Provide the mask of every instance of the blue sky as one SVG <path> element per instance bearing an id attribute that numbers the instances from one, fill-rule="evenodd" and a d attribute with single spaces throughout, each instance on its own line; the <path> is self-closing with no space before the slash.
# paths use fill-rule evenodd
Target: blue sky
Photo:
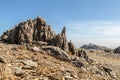
<path id="1" fill-rule="evenodd" d="M 51 25 L 53 25 L 52 26 L 56 33 L 58 33 L 62 30 L 63 26 L 66 26 L 67 28 L 67 34 L 68 40 L 72 40 L 76 46 L 77 47 L 78 47 L 84 44 L 93 43 L 110 47 L 116 47 L 120 45 L 120 0 L 8 0 L 0 0 L 0 34 L 1 34 L 6 30 L 12 27 L 20 22 L 25 21 L 30 18 L 33 19 L 37 17 L 35 16 L 41 16 L 46 19 L 47 23 Z"/>

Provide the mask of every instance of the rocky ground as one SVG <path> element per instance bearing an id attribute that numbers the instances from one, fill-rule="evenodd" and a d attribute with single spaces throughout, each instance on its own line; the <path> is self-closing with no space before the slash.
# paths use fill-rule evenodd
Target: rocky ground
<path id="1" fill-rule="evenodd" d="M 120 80 L 120 55 L 118 54 L 113 53 L 109 53 L 102 51 L 93 51 L 95 52 L 90 52 L 88 55 L 89 57 L 104 65 L 105 66 L 106 66 L 112 69 L 113 70 L 114 70 Z"/>
<path id="2" fill-rule="evenodd" d="M 13 29 L 8 30 L 5 32 L 3 34 L 0 38 L 0 80 L 118 80 L 120 79 L 119 72 L 119 59 L 118 55 L 115 55 L 111 53 L 110 55 L 103 52 L 95 51 L 89 51 L 82 49 L 76 49 L 71 41 L 67 41 L 66 33 L 66 29 L 65 26 L 61 32 L 62 33 L 57 34 L 53 31 L 50 25 L 47 25 L 46 21 L 43 18 L 39 17 L 35 18 L 37 19 L 31 20 L 31 19 L 20 23 L 12 28 Z M 111 52 L 111 50 L 106 50 L 106 52 Z"/>
<path id="3" fill-rule="evenodd" d="M 36 52 L 29 50 L 23 45 L 8 44 L 0 42 L 0 80 L 113 80 L 107 77 L 98 75 L 95 74 L 90 71 L 84 70 L 86 69 L 82 67 L 80 68 L 77 67 L 71 63 L 63 60 L 58 59 L 50 55 L 45 52 Z M 119 66 L 120 59 L 115 59 L 104 57 L 104 55 L 94 53 L 90 53 L 92 54 L 89 54 L 90 58 L 94 58 L 94 60 L 96 60 L 102 64 L 103 64 L 106 66 L 110 67 L 116 71 L 116 72 L 120 72 L 117 70 L 120 70 L 119 68 L 120 64 Z M 114 80 L 119 80 L 120 79 L 116 79 Z"/>

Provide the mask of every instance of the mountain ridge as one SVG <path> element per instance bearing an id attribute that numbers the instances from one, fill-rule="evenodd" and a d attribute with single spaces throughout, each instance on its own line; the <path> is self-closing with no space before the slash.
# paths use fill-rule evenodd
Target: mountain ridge
<path id="1" fill-rule="evenodd" d="M 90 44 L 86 44 L 80 47 L 81 48 L 87 49 L 87 50 L 91 49 L 98 50 L 103 50 L 110 49 L 110 48 L 103 46 L 95 44 L 89 43 Z"/>

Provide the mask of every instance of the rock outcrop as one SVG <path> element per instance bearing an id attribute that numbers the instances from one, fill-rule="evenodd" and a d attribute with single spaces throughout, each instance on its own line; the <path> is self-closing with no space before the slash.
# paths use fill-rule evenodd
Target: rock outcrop
<path id="1" fill-rule="evenodd" d="M 55 33 L 49 25 L 47 25 L 44 19 L 40 17 L 37 17 L 37 19 L 33 20 L 30 19 L 30 20 L 23 22 L 17 25 L 13 28 L 12 29 L 5 32 L 4 33 L 1 37 L 2 40 L 10 43 L 21 44 L 30 43 L 36 41 L 42 41 L 46 42 L 50 45 L 56 46 L 61 48 L 62 49 L 66 51 L 69 51 L 68 48 L 69 50 L 68 46 L 68 42 L 66 38 L 66 28 L 64 27 L 61 33 L 57 35 Z"/>
<path id="2" fill-rule="evenodd" d="M 67 60 L 69 60 L 69 56 L 68 55 L 66 51 L 65 53 L 65 51 L 60 49 L 59 47 L 51 46 L 42 46 L 42 49 L 46 51 L 52 56 L 53 56 L 58 59 L 65 60 L 69 61 Z"/>
<path id="3" fill-rule="evenodd" d="M 76 50 L 76 56 L 80 57 L 78 58 L 83 58 L 87 60 L 85 61 L 88 61 L 88 57 L 87 52 L 83 49 L 80 49 Z"/>
<path id="4" fill-rule="evenodd" d="M 69 49 L 69 51 L 73 53 L 74 54 L 76 54 L 76 51 L 74 46 L 72 42 L 71 41 L 68 43 Z"/>
<path id="5" fill-rule="evenodd" d="M 56 37 L 52 40 L 51 45 L 53 45 L 59 47 L 64 50 L 67 51 L 69 51 L 68 48 L 69 50 L 68 46 L 68 42 L 66 36 L 66 28 L 64 27 L 61 33 L 55 36 Z"/>
<path id="6" fill-rule="evenodd" d="M 2 40 L 4 40 L 10 43 L 14 43 L 19 44 L 29 43 L 33 41 L 48 41 L 54 38 L 55 37 L 55 33 L 54 32 L 51 28 L 51 27 L 47 25 L 44 19 L 40 17 L 36 17 L 38 18 L 34 20 L 31 20 L 31 19 L 25 22 L 23 22 L 17 25 L 13 28 L 12 29 L 5 32 L 2 36 Z"/>

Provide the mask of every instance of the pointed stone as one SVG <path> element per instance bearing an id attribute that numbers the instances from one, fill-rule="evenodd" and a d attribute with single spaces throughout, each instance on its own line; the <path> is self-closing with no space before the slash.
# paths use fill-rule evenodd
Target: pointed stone
<path id="1" fill-rule="evenodd" d="M 37 16 L 37 23 L 41 25 L 44 25 L 45 27 L 46 23 L 45 19 L 44 19 L 41 17 Z"/>
<path id="2" fill-rule="evenodd" d="M 66 28 L 65 25 L 61 33 L 64 34 L 66 34 Z"/>
<path id="3" fill-rule="evenodd" d="M 69 49 L 69 51 L 73 53 L 71 54 L 75 54 L 76 52 L 75 48 L 72 42 L 71 41 L 68 43 Z"/>
<path id="4" fill-rule="evenodd" d="M 61 33 L 61 34 L 56 35 L 54 39 L 52 41 L 52 45 L 56 46 L 66 51 L 70 50 L 68 48 L 68 42 L 66 36 L 65 32 L 66 34 L 66 28 L 64 27 Z"/>

